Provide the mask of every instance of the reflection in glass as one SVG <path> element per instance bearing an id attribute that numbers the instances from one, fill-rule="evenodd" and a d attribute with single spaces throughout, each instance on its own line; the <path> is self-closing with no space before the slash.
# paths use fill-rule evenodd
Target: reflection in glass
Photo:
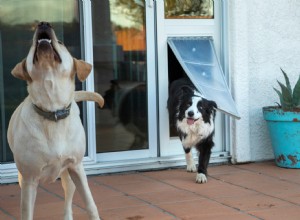
<path id="1" fill-rule="evenodd" d="M 164 1 L 165 11 L 165 18 L 170 19 L 182 19 L 180 18 L 189 19 L 196 19 L 200 18 L 205 19 L 213 19 L 214 17 L 214 5 L 213 0 L 166 0 Z"/>
<path id="2" fill-rule="evenodd" d="M 49 21 L 55 29 L 57 37 L 65 44 L 73 56 L 79 58 L 81 57 L 79 13 L 77 0 L 25 0 L 18 0 L 12 1 L 6 0 L 2 0 L 0 8 L 0 96 L 0 162 L 8 162 L 13 161 L 12 154 L 7 143 L 6 132 L 9 120 L 14 110 L 22 101 L 27 95 L 26 82 L 15 78 L 11 75 L 11 71 L 15 65 L 27 56 L 32 40 L 36 24 L 40 21 Z M 80 83 L 75 85 L 80 90 L 82 85 Z"/>
<path id="3" fill-rule="evenodd" d="M 100 110 L 96 109 L 96 129 L 97 153 L 144 149 L 148 148 L 147 86 L 146 46 L 145 25 L 145 14 L 144 1 L 140 0 L 111 0 L 109 1 L 97 0 L 92 1 L 93 35 L 94 70 L 95 86 L 95 90 L 104 96 L 105 102 L 105 108 Z"/>

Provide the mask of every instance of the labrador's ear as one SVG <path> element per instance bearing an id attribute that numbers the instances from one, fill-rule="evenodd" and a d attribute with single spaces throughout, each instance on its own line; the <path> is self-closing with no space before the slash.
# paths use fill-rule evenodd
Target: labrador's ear
<path id="1" fill-rule="evenodd" d="M 92 69 L 92 65 L 82 60 L 78 60 L 74 58 L 73 59 L 74 61 L 75 71 L 79 80 L 82 82 L 82 81 L 86 80 L 86 79 L 91 71 Z"/>
<path id="2" fill-rule="evenodd" d="M 19 79 L 25 80 L 31 82 L 32 80 L 27 71 L 26 66 L 26 59 L 23 59 L 22 62 L 18 63 L 13 69 L 11 72 L 13 76 Z"/>

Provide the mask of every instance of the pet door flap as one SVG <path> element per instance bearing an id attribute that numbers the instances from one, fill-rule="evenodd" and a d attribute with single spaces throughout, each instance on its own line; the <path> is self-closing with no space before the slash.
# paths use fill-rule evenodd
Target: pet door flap
<path id="1" fill-rule="evenodd" d="M 215 51 L 212 37 L 168 37 L 168 43 L 174 54 L 187 75 L 204 98 L 215 101 L 217 104 L 218 108 L 217 110 L 234 117 L 240 119 L 235 103 L 232 97 L 223 72 Z"/>

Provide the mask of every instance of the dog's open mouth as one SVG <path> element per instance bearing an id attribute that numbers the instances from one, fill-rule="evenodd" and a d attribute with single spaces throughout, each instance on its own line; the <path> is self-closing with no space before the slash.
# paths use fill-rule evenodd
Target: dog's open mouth
<path id="1" fill-rule="evenodd" d="M 187 124 L 189 125 L 193 125 L 198 119 L 191 118 L 187 118 Z"/>
<path id="2" fill-rule="evenodd" d="M 37 43 L 37 47 L 38 49 L 41 45 L 50 46 L 52 49 L 53 47 L 51 38 L 51 28 L 50 26 L 45 28 L 38 28 L 37 33 L 37 37 L 36 41 L 37 39 L 36 45 Z"/>
<path id="3" fill-rule="evenodd" d="M 38 61 L 39 59 L 39 51 L 41 51 L 44 53 L 53 54 L 54 59 L 59 62 L 61 62 L 61 59 L 55 48 L 55 47 L 53 44 L 53 36 L 52 28 L 48 23 L 44 23 L 44 24 L 39 25 L 37 30 L 36 37 L 36 49 L 34 59 L 34 61 Z"/>

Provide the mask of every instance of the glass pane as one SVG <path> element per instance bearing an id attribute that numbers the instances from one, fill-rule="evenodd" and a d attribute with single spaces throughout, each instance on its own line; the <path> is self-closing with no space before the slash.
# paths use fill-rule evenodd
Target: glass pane
<path id="1" fill-rule="evenodd" d="M 40 21 L 49 21 L 53 26 L 59 39 L 65 44 L 73 56 L 80 58 L 81 54 L 80 37 L 80 29 L 78 4 L 78 0 L 13 0 L 1 0 L 0 15 L 0 132 L 0 162 L 5 162 L 14 161 L 7 142 L 6 133 L 8 123 L 12 114 L 15 109 L 27 95 L 26 82 L 15 78 L 11 75 L 11 71 L 15 65 L 27 56 L 32 40 L 36 24 Z M 76 87 L 80 90 L 82 86 L 80 82 Z"/>
<path id="2" fill-rule="evenodd" d="M 146 46 L 145 23 L 145 12 L 144 1 L 140 0 L 113 0 L 109 1 L 95 0 L 92 3 L 93 35 L 94 69 L 95 85 L 95 90 L 104 96 L 105 104 L 105 109 L 96 109 L 96 123 L 97 153 L 133 150 L 144 149 L 148 149 L 147 82 Z"/>
<path id="3" fill-rule="evenodd" d="M 230 93 L 229 89 L 225 80 L 224 74 L 220 65 L 217 58 L 213 44 L 213 41 L 211 37 L 168 37 L 168 43 L 174 54 L 181 65 L 183 69 L 187 75 L 191 80 L 197 89 L 201 92 L 203 96 L 210 100 L 212 100 L 216 102 L 218 106 L 218 110 L 236 117 L 239 118 L 239 115 L 237 110 L 233 99 Z"/>
<path id="4" fill-rule="evenodd" d="M 213 19 L 214 17 L 214 0 L 166 0 L 164 1 L 165 11 L 165 18 L 170 19 Z"/>

